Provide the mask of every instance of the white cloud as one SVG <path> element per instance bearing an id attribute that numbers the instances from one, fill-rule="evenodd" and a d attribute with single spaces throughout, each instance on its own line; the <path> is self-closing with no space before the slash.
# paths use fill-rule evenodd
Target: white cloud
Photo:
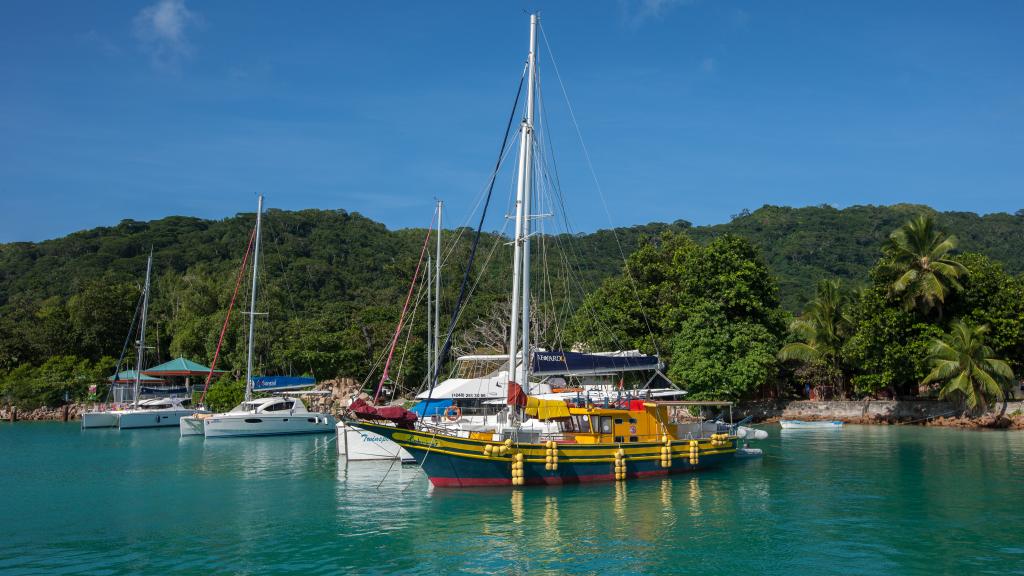
<path id="1" fill-rule="evenodd" d="M 193 49 L 187 37 L 188 30 L 200 23 L 200 17 L 188 9 L 184 0 L 159 0 L 154 4 L 143 8 L 134 19 L 134 34 L 141 43 L 144 50 L 150 55 L 152 63 L 159 68 L 174 67 L 183 59 L 192 55 Z"/>
<path id="2" fill-rule="evenodd" d="M 620 5 L 622 8 L 624 20 L 629 27 L 635 28 L 639 27 L 649 20 L 662 18 L 670 9 L 676 6 L 691 4 L 694 0 L 621 0 Z"/>

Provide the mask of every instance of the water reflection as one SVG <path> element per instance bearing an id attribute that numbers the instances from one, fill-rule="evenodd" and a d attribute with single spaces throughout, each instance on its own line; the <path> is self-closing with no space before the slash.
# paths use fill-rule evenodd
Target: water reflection
<path id="1" fill-rule="evenodd" d="M 76 427 L 17 425 L 0 428 L 0 488 L 6 496 L 4 513 L 17 522 L 0 523 L 0 572 L 128 574 L 144 570 L 153 573 L 506 573 L 510 572 L 667 574 L 700 572 L 776 574 L 831 573 L 953 573 L 1014 572 L 1024 555 L 1013 528 L 1021 522 L 1013 503 L 1024 499 L 1024 435 L 1019 432 L 972 432 L 901 427 L 848 427 L 837 434 L 773 434 L 764 444 L 766 458 L 697 474 L 583 486 L 459 489 L 433 489 L 419 468 L 384 462 L 345 463 L 327 436 L 184 442 L 172 432 L 83 434 Z"/>

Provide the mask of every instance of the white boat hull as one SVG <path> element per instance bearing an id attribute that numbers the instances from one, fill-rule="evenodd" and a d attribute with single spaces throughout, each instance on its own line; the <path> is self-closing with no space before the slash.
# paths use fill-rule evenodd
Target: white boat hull
<path id="1" fill-rule="evenodd" d="M 341 422 L 336 425 L 338 451 L 340 455 L 351 461 L 387 460 L 400 459 L 404 461 L 414 461 L 413 457 L 407 451 L 383 436 Z"/>
<path id="2" fill-rule="evenodd" d="M 274 415 L 264 414 L 219 414 L 206 419 L 204 425 L 204 437 L 211 438 L 326 433 L 334 431 L 336 422 L 332 416 L 324 414 L 301 412 L 303 413 Z"/>
<path id="3" fill-rule="evenodd" d="M 179 422 L 180 434 L 182 437 L 187 436 L 205 436 L 205 418 L 198 418 L 194 416 L 182 417 Z"/>
<path id="4" fill-rule="evenodd" d="M 111 411 L 94 411 L 82 413 L 82 417 L 81 426 L 83 429 L 88 428 L 106 428 L 117 427 L 118 417 L 119 412 Z"/>
<path id="5" fill-rule="evenodd" d="M 197 413 L 197 410 L 181 409 L 172 409 L 168 410 L 135 410 L 123 411 L 118 417 L 118 427 L 121 429 L 133 429 L 142 428 L 179 426 L 181 418 L 191 416 Z"/>
<path id="6" fill-rule="evenodd" d="M 783 429 L 834 429 L 842 427 L 843 422 L 839 421 L 810 421 L 788 420 L 781 420 L 780 424 Z"/>

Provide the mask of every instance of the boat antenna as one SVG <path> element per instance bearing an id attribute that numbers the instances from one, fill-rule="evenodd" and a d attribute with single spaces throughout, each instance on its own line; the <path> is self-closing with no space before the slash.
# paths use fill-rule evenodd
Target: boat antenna
<path id="1" fill-rule="evenodd" d="M 258 195 L 258 207 L 256 223 L 255 242 L 253 250 L 253 267 L 251 297 L 249 316 L 250 316 L 248 336 L 248 342 L 246 376 L 245 401 L 249 402 L 252 398 L 252 389 L 253 385 L 252 374 L 254 346 L 254 329 L 256 314 L 257 279 L 259 256 L 259 250 L 261 235 L 261 218 L 263 202 L 263 194 Z"/>

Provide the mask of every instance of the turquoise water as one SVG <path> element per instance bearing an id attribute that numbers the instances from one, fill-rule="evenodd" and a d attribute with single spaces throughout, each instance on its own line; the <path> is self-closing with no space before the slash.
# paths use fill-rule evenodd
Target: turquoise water
<path id="1" fill-rule="evenodd" d="M 444 573 L 845 574 L 1024 574 L 1024 433 L 890 427 L 850 427 L 837 431 L 785 431 L 770 426 L 765 458 L 698 475 L 610 484 L 524 489 L 432 490 L 418 468 L 380 463 L 346 464 L 338 459 L 331 436 L 211 440 L 179 438 L 176 430 L 81 430 L 74 424 L 0 423 L 0 574 L 303 574 Z"/>

